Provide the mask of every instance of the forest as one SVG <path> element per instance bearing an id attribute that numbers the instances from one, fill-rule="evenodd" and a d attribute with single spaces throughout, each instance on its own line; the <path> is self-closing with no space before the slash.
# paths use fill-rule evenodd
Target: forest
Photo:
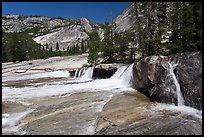
<path id="1" fill-rule="evenodd" d="M 93 32 L 92 36 L 90 38 L 90 46 L 89 59 L 91 63 L 96 63 L 97 58 L 99 58 L 99 51 L 102 58 L 107 58 L 107 62 L 119 62 L 123 63 L 132 62 L 135 60 L 134 56 L 136 52 L 140 52 L 142 55 L 142 57 L 153 55 L 169 55 L 182 52 L 196 51 L 200 51 L 202 48 L 202 4 L 198 2 L 135 2 L 132 9 L 130 14 L 133 15 L 131 20 L 135 22 L 134 29 L 119 34 L 113 33 L 114 23 L 110 25 L 106 24 L 105 27 L 105 38 L 100 42 L 97 33 Z"/>
<path id="2" fill-rule="evenodd" d="M 142 57 L 153 55 L 168 55 L 182 52 L 199 51 L 202 49 L 202 4 L 198 2 L 133 2 L 131 10 L 131 21 L 134 22 L 133 28 L 127 31 L 118 33 L 114 32 L 115 22 L 111 23 L 107 22 L 99 26 L 104 30 L 104 38 L 100 39 L 99 35 L 95 29 L 89 35 L 89 39 L 71 47 L 67 46 L 63 51 L 59 50 L 59 43 L 56 43 L 56 48 L 54 50 L 46 44 L 44 47 L 36 43 L 28 33 L 37 31 L 35 29 L 24 31 L 23 32 L 7 33 L 2 32 L 2 62 L 12 61 L 12 62 L 36 59 L 43 59 L 55 56 L 64 56 L 75 55 L 85 53 L 89 53 L 88 62 L 92 64 L 97 64 L 102 59 L 104 63 L 130 63 L 135 61 L 135 55 L 140 53 Z"/>

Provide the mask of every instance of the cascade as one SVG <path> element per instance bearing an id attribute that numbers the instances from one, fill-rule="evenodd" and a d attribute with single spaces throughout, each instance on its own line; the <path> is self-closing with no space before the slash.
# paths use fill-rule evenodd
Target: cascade
<path id="1" fill-rule="evenodd" d="M 79 71 L 79 70 L 78 68 L 75 72 L 74 78 L 77 78 L 77 75 Z"/>
<path id="2" fill-rule="evenodd" d="M 124 72 L 123 72 L 119 78 L 119 80 L 120 80 L 122 85 L 129 87 L 133 86 L 132 85 L 133 71 L 133 67 L 134 63 L 132 64 L 126 68 Z"/>
<path id="3" fill-rule="evenodd" d="M 112 79 L 117 79 L 123 74 L 127 67 L 126 66 L 122 66 L 117 69 L 117 70 L 111 78 Z"/>
<path id="4" fill-rule="evenodd" d="M 168 62 L 169 68 L 169 75 L 172 79 L 173 77 L 173 81 L 176 87 L 177 99 L 177 103 L 178 101 L 177 105 L 179 106 L 183 106 L 184 104 L 184 99 L 181 92 L 180 85 L 174 73 L 174 71 L 175 67 L 179 64 L 178 63 L 174 64 L 171 62 L 172 63 Z"/>
<path id="5" fill-rule="evenodd" d="M 94 66 L 88 68 L 84 71 L 84 68 L 82 72 L 85 72 L 83 73 L 85 74 L 81 73 L 84 74 L 79 78 L 82 80 L 88 80 L 92 79 L 93 74 Z"/>
<path id="6" fill-rule="evenodd" d="M 80 78 L 83 74 L 85 70 L 85 67 L 81 67 L 83 68 L 80 68 L 78 75 L 77 79 L 78 78 Z"/>
<path id="7" fill-rule="evenodd" d="M 75 73 L 74 78 L 80 78 L 85 72 L 85 67 L 83 67 L 78 69 L 77 69 Z"/>

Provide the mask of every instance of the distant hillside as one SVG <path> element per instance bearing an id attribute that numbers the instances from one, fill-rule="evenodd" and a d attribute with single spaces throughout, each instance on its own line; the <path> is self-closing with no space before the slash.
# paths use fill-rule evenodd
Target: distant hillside
<path id="1" fill-rule="evenodd" d="M 134 60 L 138 60 L 142 57 L 154 55 L 168 55 L 182 52 L 197 51 L 201 50 L 202 44 L 202 6 L 200 2 L 132 2 L 124 11 L 124 12 L 115 19 L 112 24 L 107 23 L 101 24 L 91 23 L 88 19 L 82 18 L 77 20 L 71 19 L 55 18 L 36 16 L 30 16 L 8 15 L 2 17 L 2 31 L 6 33 L 20 32 L 24 32 L 31 36 L 34 41 L 40 45 L 42 50 L 60 51 L 67 52 L 66 55 L 75 54 L 81 54 L 85 52 L 89 52 L 89 61 L 96 64 L 100 59 L 107 63 L 113 62 L 116 63 L 133 62 Z M 53 54 L 54 55 L 62 55 L 61 53 Z M 4 46 L 8 45 L 4 40 Z"/>
<path id="2" fill-rule="evenodd" d="M 59 17 L 58 18 L 54 18 L 38 16 L 28 16 L 12 15 L 2 16 L 2 30 L 5 32 L 12 32 L 10 33 L 17 32 L 28 31 L 31 36 L 33 37 L 33 40 L 40 44 L 45 46 L 47 44 L 49 49 L 51 47 L 55 50 L 57 42 L 59 45 L 59 50 L 66 50 L 68 45 L 70 48 L 74 45 L 81 45 L 81 41 L 86 41 L 88 38 L 88 33 L 89 33 L 94 29 L 96 29 L 102 38 L 103 36 L 103 31 L 98 25 L 94 23 L 90 23 L 87 18 L 82 18 L 79 20 L 68 19 L 64 19 Z"/>

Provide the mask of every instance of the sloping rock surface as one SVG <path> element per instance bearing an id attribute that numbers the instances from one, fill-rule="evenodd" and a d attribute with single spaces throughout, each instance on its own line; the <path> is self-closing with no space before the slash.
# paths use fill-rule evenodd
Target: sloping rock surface
<path id="1" fill-rule="evenodd" d="M 198 109 L 202 109 L 202 57 L 200 52 L 192 52 L 190 53 L 184 53 L 172 55 L 167 57 L 161 56 L 150 56 L 142 59 L 138 62 L 134 62 L 133 73 L 133 87 L 150 98 L 151 101 L 156 101 L 166 103 L 173 103 L 177 104 L 178 100 L 177 99 L 177 88 L 175 84 L 174 79 L 169 75 L 170 71 L 168 62 L 173 62 L 173 65 L 175 65 L 174 72 L 176 78 L 180 86 L 181 93 L 184 98 L 184 105 L 190 106 Z"/>
<path id="2" fill-rule="evenodd" d="M 97 135 L 202 135 L 202 119 L 197 118 L 178 112 L 162 109 L 158 111 L 155 107 L 157 103 L 150 102 L 147 97 L 138 92 L 130 93 L 126 93 L 113 96 L 111 100 L 106 104 L 101 113 L 99 113 L 98 120 L 95 130 Z"/>

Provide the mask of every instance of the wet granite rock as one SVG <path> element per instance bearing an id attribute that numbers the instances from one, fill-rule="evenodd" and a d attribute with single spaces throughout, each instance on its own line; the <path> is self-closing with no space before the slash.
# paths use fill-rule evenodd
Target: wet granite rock
<path id="1" fill-rule="evenodd" d="M 174 73 L 180 85 L 181 93 L 184 98 L 184 104 L 188 106 L 193 107 L 197 109 L 202 109 L 202 57 L 200 52 L 191 52 L 189 53 L 182 53 L 176 54 L 169 56 L 150 56 L 143 58 L 139 61 L 134 63 L 133 70 L 133 87 L 150 98 L 151 101 L 156 101 L 166 103 L 172 103 L 177 104 L 177 98 L 176 87 L 173 81 L 172 77 L 169 76 L 169 68 L 168 61 L 172 62 L 179 65 L 175 66 Z"/>
<path id="2" fill-rule="evenodd" d="M 111 100 L 104 106 L 103 111 L 99 113 L 98 119 L 95 130 L 95 135 L 202 135 L 202 119 L 197 118 L 186 114 L 174 111 L 166 110 L 164 109 L 158 110 L 154 107 L 159 103 L 155 102 L 150 102 L 147 97 L 143 96 L 138 92 L 136 91 L 131 93 L 127 93 L 120 94 L 113 96 Z"/>
<path id="3" fill-rule="evenodd" d="M 166 57 L 158 56 L 150 56 L 140 60 L 139 62 L 135 62 L 133 68 L 133 87 L 144 94 L 148 97 L 149 97 L 151 101 L 156 101 L 166 103 L 177 103 L 177 99 L 175 85 L 174 85 L 172 80 L 169 80 L 167 76 L 168 72 L 167 67 L 167 59 Z"/>
<path id="4" fill-rule="evenodd" d="M 100 64 L 94 67 L 93 75 L 93 79 L 95 79 L 100 78 L 98 79 L 111 78 L 109 77 L 113 76 L 113 74 L 117 71 L 117 67 L 111 65 L 105 64 L 101 65 L 103 64 Z"/>
<path id="5" fill-rule="evenodd" d="M 183 53 L 176 56 L 175 57 L 178 61 L 179 59 L 179 64 L 177 68 L 176 75 L 180 84 L 181 90 L 183 94 L 184 100 L 186 102 L 184 102 L 186 106 L 190 106 L 201 110 L 202 108 L 202 56 L 201 52 L 192 52 L 190 53 Z"/>

